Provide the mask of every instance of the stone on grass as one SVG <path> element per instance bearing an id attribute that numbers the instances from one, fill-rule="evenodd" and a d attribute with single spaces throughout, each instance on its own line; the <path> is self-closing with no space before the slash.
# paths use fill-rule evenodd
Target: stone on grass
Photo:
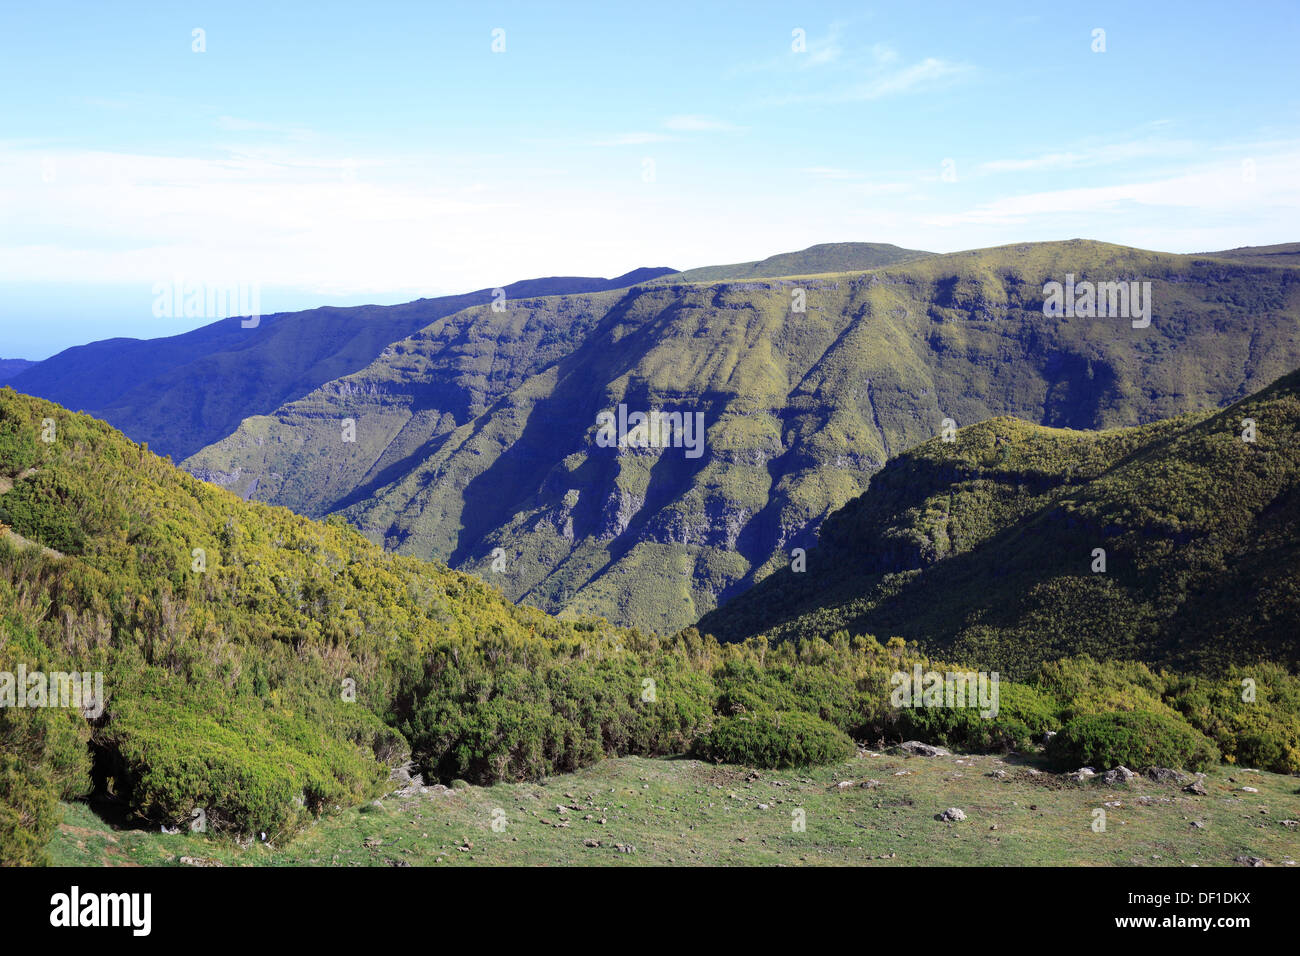
<path id="1" fill-rule="evenodd" d="M 904 752 L 912 755 L 929 757 L 950 756 L 951 752 L 945 748 L 931 745 L 918 741 L 913 740 L 901 743 L 898 748 Z"/>

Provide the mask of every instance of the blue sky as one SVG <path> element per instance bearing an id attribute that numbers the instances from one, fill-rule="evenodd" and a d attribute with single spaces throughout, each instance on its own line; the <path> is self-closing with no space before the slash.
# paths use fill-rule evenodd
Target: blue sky
<path id="1" fill-rule="evenodd" d="M 0 342 L 0 356 L 38 358 L 94 338 L 169 335 L 204 322 L 152 315 L 156 282 L 258 283 L 263 313 L 323 304 L 390 303 L 554 274 L 614 275 L 644 264 L 685 267 L 758 258 L 824 241 L 871 240 L 939 251 L 1081 236 L 1176 252 L 1300 240 L 1300 5 L 1292 3 L 679 3 L 593 4 L 317 3 L 43 3 L 0 6 Z M 504 30 L 504 52 L 493 52 L 493 29 Z M 1094 29 L 1105 30 L 1105 52 L 1094 52 Z M 204 52 L 195 52 L 193 30 L 203 29 Z"/>

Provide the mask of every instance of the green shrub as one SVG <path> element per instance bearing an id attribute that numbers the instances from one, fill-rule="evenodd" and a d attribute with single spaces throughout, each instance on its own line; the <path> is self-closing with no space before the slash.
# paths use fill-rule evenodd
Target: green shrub
<path id="1" fill-rule="evenodd" d="M 1071 720 L 1050 742 L 1047 749 L 1048 757 L 1062 770 L 1088 765 L 1102 770 L 1122 765 L 1135 769 L 1157 766 L 1203 771 L 1219 759 L 1219 751 L 1207 737 L 1180 719 L 1162 714 L 1143 712 L 1114 712 L 1085 715 Z"/>
<path id="2" fill-rule="evenodd" d="M 895 735 L 934 744 L 940 744 L 978 752 L 1022 750 L 1029 746 L 1034 736 L 1030 728 L 1022 721 L 999 712 L 998 717 L 984 718 L 977 710 L 968 708 L 922 707 L 904 709 L 899 712 L 891 728 Z"/>
<path id="3" fill-rule="evenodd" d="M 41 768 L 14 755 L 0 752 L 0 866 L 45 865 L 48 861 L 45 848 L 53 836 L 60 819 L 55 786 Z"/>
<path id="4" fill-rule="evenodd" d="M 1219 676 L 1190 676 L 1171 678 L 1167 695 L 1171 704 L 1192 725 L 1215 740 L 1226 761 L 1283 773 L 1300 773 L 1300 678 L 1279 665 L 1262 663 L 1249 666 L 1232 667 Z"/>
<path id="5" fill-rule="evenodd" d="M 825 764 L 845 760 L 855 752 L 855 745 L 847 734 L 818 717 L 798 711 L 780 712 L 767 711 L 721 718 L 709 732 L 697 739 L 695 752 L 701 759 L 768 768 Z"/>

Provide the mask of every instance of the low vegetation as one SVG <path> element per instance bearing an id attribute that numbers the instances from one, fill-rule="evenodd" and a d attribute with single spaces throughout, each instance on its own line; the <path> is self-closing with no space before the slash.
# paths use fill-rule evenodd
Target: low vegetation
<path id="1" fill-rule="evenodd" d="M 104 710 L 88 718 L 69 708 L 0 708 L 0 855 L 6 863 L 41 862 L 58 822 L 57 801 L 90 797 L 151 826 L 186 827 L 199 813 L 216 834 L 261 834 L 280 844 L 327 810 L 359 804 L 383 791 L 390 768 L 409 759 L 430 779 L 478 784 L 535 780 L 588 767 L 606 757 L 698 754 L 712 761 L 788 766 L 840 760 L 852 752 L 852 741 L 884 743 L 914 737 L 974 750 L 1008 751 L 1090 715 L 1134 710 L 1157 715 L 1162 725 L 1212 738 L 1228 760 L 1255 760 L 1274 769 L 1294 769 L 1297 680 L 1283 667 L 1182 675 L 1079 657 L 1050 662 L 1000 685 L 1000 712 L 987 721 L 966 711 L 897 709 L 890 702 L 892 675 L 903 670 L 948 668 L 912 642 L 839 632 L 775 644 L 759 638 L 725 645 L 690 628 L 665 638 L 613 626 L 598 618 L 562 620 L 511 603 L 488 584 L 437 564 L 385 553 L 337 520 L 321 523 L 239 498 L 185 474 L 96 420 L 0 389 L 0 520 L 24 540 L 61 547 L 59 555 L 0 534 L 0 670 L 102 672 Z M 1243 673 L 1255 682 L 1251 703 L 1240 694 Z M 1158 754 L 1192 767 L 1201 755 Z"/>

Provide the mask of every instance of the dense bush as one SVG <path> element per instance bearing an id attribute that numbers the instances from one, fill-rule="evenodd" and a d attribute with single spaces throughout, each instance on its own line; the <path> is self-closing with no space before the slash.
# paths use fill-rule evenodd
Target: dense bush
<path id="1" fill-rule="evenodd" d="M 1219 751 L 1208 738 L 1179 718 L 1139 711 L 1091 714 L 1074 718 L 1050 741 L 1047 753 L 1057 767 L 1064 770 L 1084 766 L 1109 769 L 1121 765 L 1137 769 L 1153 766 L 1203 770 L 1219 759 Z"/>
<path id="2" fill-rule="evenodd" d="M 17 482 L 14 487 L 0 498 L 0 522 L 27 538 L 67 554 L 79 554 L 85 547 L 85 535 L 63 502 L 67 491 L 55 480 L 44 473 Z"/>
<path id="3" fill-rule="evenodd" d="M 90 786 L 89 726 L 78 711 L 54 707 L 21 707 L 0 706 L 0 865 L 21 865 L 45 863 L 45 848 L 59 820 L 57 799 L 86 796 Z M 0 617 L 7 640 L 0 636 L 0 672 L 15 674 L 21 661 L 31 671 L 60 671 L 53 657 L 12 613 Z M 8 595 L 0 581 L 0 607 Z"/>
<path id="4" fill-rule="evenodd" d="M 1180 676 L 1171 678 L 1168 692 L 1171 704 L 1190 724 L 1217 741 L 1226 761 L 1283 773 L 1300 773 L 1300 679 L 1277 664 L 1260 664 L 1249 667 L 1233 667 L 1221 675 Z"/>
<path id="5" fill-rule="evenodd" d="M 48 863 L 46 848 L 59 822 L 59 815 L 55 789 L 41 767 L 26 760 L 21 756 L 0 751 L 0 866 L 42 865 Z"/>
<path id="6" fill-rule="evenodd" d="M 762 711 L 755 713 L 721 718 L 712 729 L 697 739 L 694 752 L 702 759 L 767 768 L 814 765 L 838 762 L 849 758 L 855 751 L 854 742 L 842 731 L 818 717 L 798 711 L 783 712 Z"/>
<path id="7" fill-rule="evenodd" d="M 1008 751 L 1024 749 L 1030 745 L 1034 735 L 1030 728 L 1021 720 L 1000 712 L 997 717 L 984 718 L 977 710 L 965 708 L 923 707 L 901 710 L 892 726 L 896 735 L 973 751 Z"/>
<path id="8" fill-rule="evenodd" d="M 324 806 L 359 802 L 380 791 L 390 766 L 411 754 L 429 776 L 485 783 L 536 778 L 573 770 L 610 755 L 698 753 L 711 759 L 770 765 L 834 761 L 852 753 L 851 739 L 915 738 L 972 749 L 1022 748 L 1029 736 L 1068 725 L 1057 746 L 1091 751 L 1068 762 L 1202 763 L 1214 750 L 1188 723 L 1217 739 L 1228 757 L 1274 769 L 1295 769 L 1300 682 L 1282 668 L 1252 668 L 1217 679 L 1158 676 L 1142 665 L 1076 658 L 1045 665 L 1020 684 L 1002 680 L 997 718 L 949 708 L 895 709 L 890 703 L 891 674 L 914 667 L 946 669 L 908 644 L 839 632 L 773 646 L 760 639 L 725 646 L 691 628 L 666 639 L 612 627 L 601 620 L 562 621 L 506 601 L 490 585 L 437 564 L 386 554 L 340 522 L 313 523 L 282 509 L 247 503 L 178 471 L 96 421 L 0 389 L 0 477 L 37 469 L 0 497 L 24 535 L 78 553 L 62 559 L 0 539 L 0 669 L 102 670 L 108 708 L 93 724 L 72 710 L 0 708 L 0 841 L 10 862 L 32 862 L 54 829 L 58 800 L 86 795 L 94 753 L 99 784 L 137 818 L 180 824 L 198 807 L 215 830 L 286 832 Z M 48 445 L 34 438 L 45 415 L 58 418 L 60 440 Z M 1239 684 L 1247 676 L 1259 682 L 1258 702 L 1243 706 Z M 206 554 L 205 571 L 194 570 L 194 548 Z"/>

